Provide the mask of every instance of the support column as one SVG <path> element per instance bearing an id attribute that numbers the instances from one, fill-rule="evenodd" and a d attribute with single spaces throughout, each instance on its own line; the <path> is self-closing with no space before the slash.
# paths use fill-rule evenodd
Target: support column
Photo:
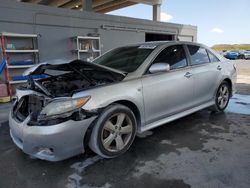
<path id="1" fill-rule="evenodd" d="M 92 0 L 82 0 L 82 10 L 85 11 L 93 11 L 92 6 Z"/>
<path id="2" fill-rule="evenodd" d="M 160 21 L 161 6 L 161 4 L 157 4 L 153 5 L 153 21 Z"/>

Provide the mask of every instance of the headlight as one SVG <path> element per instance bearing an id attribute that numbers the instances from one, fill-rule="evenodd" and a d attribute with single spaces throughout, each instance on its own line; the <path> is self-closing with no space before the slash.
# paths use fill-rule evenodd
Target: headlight
<path id="1" fill-rule="evenodd" d="M 56 100 L 50 103 L 46 106 L 44 108 L 40 113 L 40 116 L 45 117 L 49 117 L 66 113 L 71 112 L 75 110 L 80 108 L 87 103 L 90 98 L 90 96 L 86 96 L 88 97 L 78 98 L 76 99 Z"/>

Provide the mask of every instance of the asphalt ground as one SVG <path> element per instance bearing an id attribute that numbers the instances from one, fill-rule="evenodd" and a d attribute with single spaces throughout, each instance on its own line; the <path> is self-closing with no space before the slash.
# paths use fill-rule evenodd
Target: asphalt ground
<path id="1" fill-rule="evenodd" d="M 8 114 L 11 104 L 0 104 L 0 188 L 19 187 L 23 188 L 46 187 L 60 188 L 64 187 L 68 188 L 81 187 L 117 187 L 121 188 L 134 187 L 157 187 L 178 188 L 195 187 L 199 188 L 203 187 L 222 188 L 250 188 L 250 61 L 240 61 L 236 61 L 238 74 L 237 93 L 230 101 L 230 104 L 224 113 L 212 113 L 207 110 L 203 110 L 137 136 L 130 150 L 120 157 L 113 159 L 102 159 L 89 150 L 85 153 L 60 162 L 49 162 L 32 158 L 25 154 L 14 145 L 9 135 Z"/>

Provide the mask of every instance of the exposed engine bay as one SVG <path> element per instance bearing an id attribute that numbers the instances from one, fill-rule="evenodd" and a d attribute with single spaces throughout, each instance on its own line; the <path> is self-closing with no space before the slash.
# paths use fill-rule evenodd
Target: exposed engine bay
<path id="1" fill-rule="evenodd" d="M 125 76 L 125 74 L 97 65 L 79 60 L 76 60 L 68 63 L 48 64 L 41 64 L 31 69 L 27 76 L 29 77 L 28 84 L 17 89 L 17 95 L 19 99 L 15 104 L 13 109 L 13 113 L 18 121 L 24 121 L 29 115 L 30 117 L 29 125 L 48 125 L 62 122 L 69 118 L 76 120 L 80 120 L 89 116 L 87 111 L 83 113 L 82 108 L 75 108 L 78 110 L 71 110 L 60 114 L 59 116 L 55 115 L 48 118 L 46 113 L 41 115 L 43 109 L 55 98 L 65 97 L 64 101 L 67 101 L 72 95 L 77 92 L 95 87 L 113 83 L 121 81 Z M 34 75 L 44 75 L 44 78 L 36 80 L 31 77 Z M 66 104 L 60 103 L 60 107 L 69 106 L 69 103 Z M 83 100 L 82 98 L 78 100 Z M 55 105 L 54 101 L 53 105 Z"/>
<path id="2" fill-rule="evenodd" d="M 58 97 L 71 96 L 74 92 L 83 90 L 94 87 L 112 83 L 115 82 L 120 81 L 125 77 L 122 75 L 105 69 L 101 67 L 96 66 L 92 66 L 91 63 L 87 63 L 80 60 L 76 60 L 68 64 L 58 65 L 48 65 L 39 69 L 35 73 L 45 74 L 47 77 L 36 81 L 32 79 L 29 80 L 28 88 L 37 91 L 42 92 L 47 95 L 51 97 Z"/>
<path id="3" fill-rule="evenodd" d="M 92 87 L 106 84 L 111 83 L 117 81 L 109 75 L 103 75 L 97 72 L 93 72 L 91 78 L 91 82 L 88 81 L 80 75 L 78 74 L 72 73 L 46 78 L 39 81 L 36 81 L 39 83 L 47 89 L 50 94 L 57 97 L 64 96 L 68 96 L 72 94 L 73 92 L 85 89 Z"/>

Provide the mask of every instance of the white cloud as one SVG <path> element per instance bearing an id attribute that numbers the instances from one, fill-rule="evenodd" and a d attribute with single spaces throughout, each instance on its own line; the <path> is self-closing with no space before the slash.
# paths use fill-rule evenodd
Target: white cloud
<path id="1" fill-rule="evenodd" d="M 223 33 L 224 31 L 222 29 L 218 28 L 214 28 L 210 31 L 216 33 Z"/>
<path id="2" fill-rule="evenodd" d="M 166 22 L 171 21 L 169 20 L 173 19 L 173 16 L 163 12 L 162 11 L 160 17 L 161 15 L 161 21 Z"/>

